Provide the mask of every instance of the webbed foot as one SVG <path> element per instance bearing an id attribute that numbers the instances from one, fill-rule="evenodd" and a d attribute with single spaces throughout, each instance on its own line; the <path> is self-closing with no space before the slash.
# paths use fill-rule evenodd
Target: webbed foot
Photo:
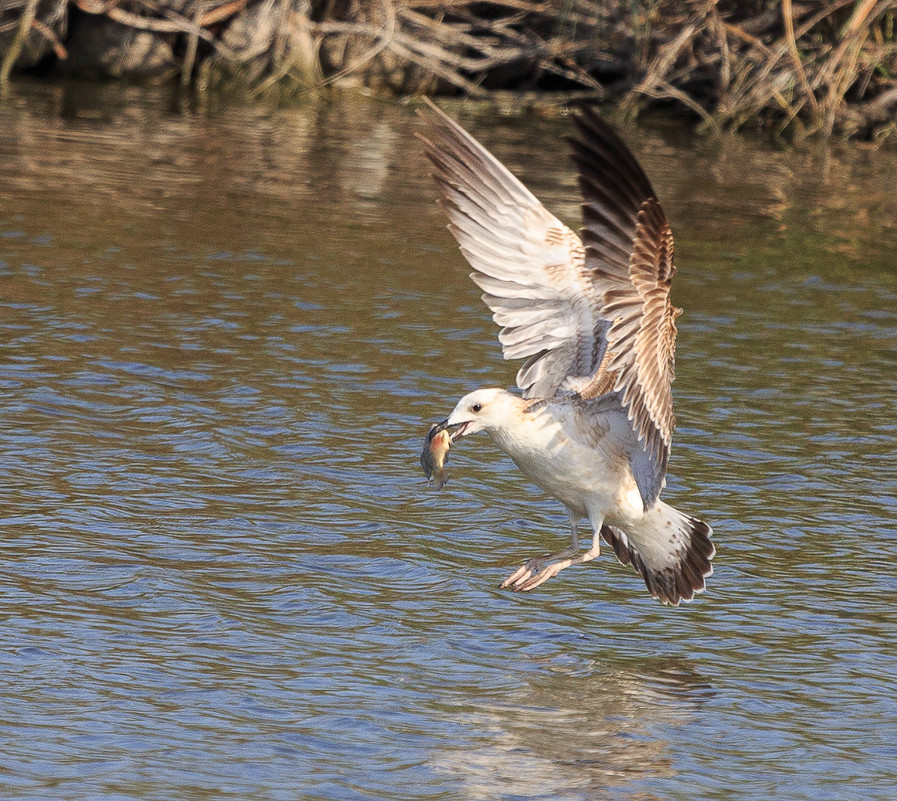
<path id="1" fill-rule="evenodd" d="M 528 591 L 534 589 L 547 581 L 569 566 L 589 561 L 598 556 L 598 551 L 593 549 L 581 554 L 570 549 L 556 553 L 532 558 L 510 575 L 500 584 L 500 588 L 512 587 L 516 591 Z"/>

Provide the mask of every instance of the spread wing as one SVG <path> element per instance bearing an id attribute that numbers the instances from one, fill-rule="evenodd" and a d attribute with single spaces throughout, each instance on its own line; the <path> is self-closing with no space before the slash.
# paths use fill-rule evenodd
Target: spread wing
<path id="1" fill-rule="evenodd" d="M 676 332 L 675 319 L 681 311 L 670 303 L 670 287 L 674 272 L 672 231 L 647 177 L 627 147 L 594 112 L 586 108 L 576 122 L 580 137 L 571 140 L 583 197 L 584 228 L 581 233 L 586 249 L 586 267 L 601 301 L 600 316 L 607 322 L 605 359 L 590 380 L 578 386 L 579 395 L 588 400 L 612 392 L 618 393 L 641 446 L 631 457 L 633 471 L 646 506 L 654 503 L 664 483 L 674 424 L 672 392 Z"/>
<path id="2" fill-rule="evenodd" d="M 671 386 L 674 375 L 675 311 L 668 298 L 674 271 L 672 233 L 648 179 L 628 148 L 594 112 L 586 109 L 576 121 L 580 137 L 571 140 L 584 200 L 582 240 L 560 222 L 487 150 L 432 103 L 419 112 L 429 125 L 424 140 L 453 234 L 474 271 L 470 277 L 484 290 L 483 298 L 498 324 L 505 359 L 527 358 L 516 379 L 526 398 L 551 398 L 560 392 L 587 401 L 614 395 L 626 412 L 638 440 L 630 456 L 633 472 L 646 508 L 656 500 L 664 483 L 674 423 Z"/>
<path id="3" fill-rule="evenodd" d="M 451 222 L 450 229 L 474 271 L 470 276 L 484 292 L 483 298 L 502 330 L 499 336 L 505 359 L 527 358 L 517 375 L 517 384 L 526 398 L 552 398 L 572 376 L 584 381 L 595 374 L 604 357 L 604 330 L 610 326 L 600 317 L 601 299 L 586 268 L 584 248 L 578 236 L 555 217 L 484 147 L 432 103 L 418 112 L 428 124 L 426 135 L 420 136 L 436 169 L 434 177 L 442 193 L 441 203 Z"/>

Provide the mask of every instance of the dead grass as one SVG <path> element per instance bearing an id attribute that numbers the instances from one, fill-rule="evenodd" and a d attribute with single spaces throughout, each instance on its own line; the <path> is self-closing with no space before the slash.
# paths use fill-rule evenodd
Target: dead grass
<path id="1" fill-rule="evenodd" d="M 705 129 L 735 129 L 749 125 L 770 127 L 798 138 L 839 134 L 880 138 L 897 133 L 897 0 L 597 0 L 227 0 L 68 0 L 69 6 L 168 38 L 181 61 L 181 82 L 204 88 L 240 83 L 253 93 L 293 94 L 333 85 L 352 85 L 401 94 L 461 93 L 481 97 L 500 89 L 539 94 L 564 102 L 578 98 L 615 102 L 630 116 L 660 106 L 694 116 Z M 33 21 L 25 18 L 34 3 L 27 0 L 0 0 L 0 66 L 12 66 L 10 32 L 14 31 L 21 49 L 23 19 L 32 39 L 50 41 L 56 58 L 65 58 L 64 28 L 49 26 L 40 11 L 66 1 L 42 2 Z"/>

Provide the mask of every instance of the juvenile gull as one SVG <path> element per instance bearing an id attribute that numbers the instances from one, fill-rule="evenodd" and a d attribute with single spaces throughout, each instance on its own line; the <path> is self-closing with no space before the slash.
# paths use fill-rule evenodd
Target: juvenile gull
<path id="1" fill-rule="evenodd" d="M 585 108 L 575 120 L 578 136 L 570 139 L 584 203 L 581 238 L 552 215 L 500 162 L 460 126 L 431 103 L 419 112 L 428 125 L 423 140 L 453 233 L 497 325 L 505 359 L 527 359 L 515 377 L 523 397 L 502 389 L 478 389 L 460 400 L 451 415 L 429 434 L 448 429 L 453 441 L 483 430 L 535 484 L 566 505 L 573 539 L 569 548 L 528 560 L 500 585 L 518 590 L 533 590 L 567 567 L 595 559 L 603 537 L 623 564 L 630 564 L 642 576 L 653 598 L 676 606 L 704 589 L 714 552 L 709 525 L 661 502 L 674 424 L 672 394 L 677 309 L 669 301 L 670 285 L 674 272 L 672 231 L 647 177 L 627 147 L 594 111 Z M 581 552 L 577 528 L 584 517 L 594 530 L 590 548 Z"/>

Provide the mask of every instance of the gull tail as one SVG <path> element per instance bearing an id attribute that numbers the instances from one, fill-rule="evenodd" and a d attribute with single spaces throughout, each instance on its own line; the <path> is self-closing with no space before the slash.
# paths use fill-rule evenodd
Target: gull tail
<path id="1" fill-rule="evenodd" d="M 678 605 L 682 601 L 689 601 L 705 589 L 706 579 L 713 572 L 711 562 L 716 550 L 711 540 L 712 530 L 705 522 L 689 516 L 658 500 L 638 522 L 628 524 L 625 532 L 619 528 L 606 524 L 601 527 L 601 537 L 612 546 L 619 561 L 624 564 L 631 564 L 644 580 L 652 596 L 666 604 Z"/>

